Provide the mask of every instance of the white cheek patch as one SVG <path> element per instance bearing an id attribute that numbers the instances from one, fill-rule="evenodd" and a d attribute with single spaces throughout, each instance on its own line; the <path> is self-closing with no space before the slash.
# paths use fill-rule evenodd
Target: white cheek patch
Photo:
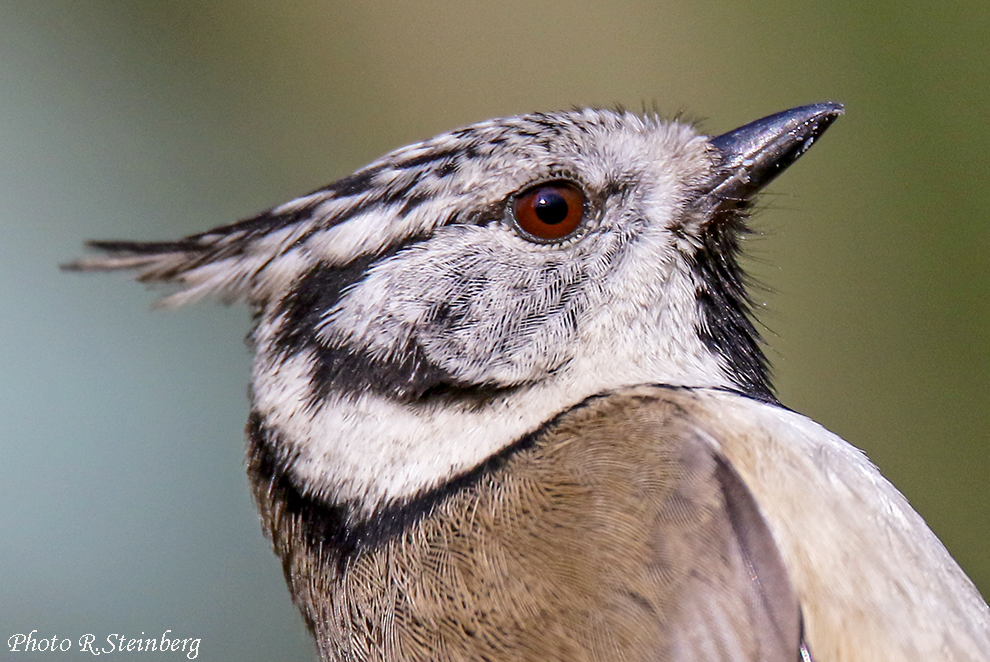
<path id="1" fill-rule="evenodd" d="M 268 427 L 276 431 L 289 448 L 279 449 L 283 455 L 295 457 L 289 469 L 308 493 L 331 502 L 355 502 L 368 515 L 381 503 L 409 498 L 475 466 L 550 418 L 560 407 L 564 389 L 539 397 L 497 399 L 480 412 L 457 406 L 402 404 L 374 394 L 334 394 L 311 410 L 306 405 L 311 396 L 309 371 L 314 357 L 304 352 L 282 363 L 278 371 L 255 376 L 255 406 Z"/>

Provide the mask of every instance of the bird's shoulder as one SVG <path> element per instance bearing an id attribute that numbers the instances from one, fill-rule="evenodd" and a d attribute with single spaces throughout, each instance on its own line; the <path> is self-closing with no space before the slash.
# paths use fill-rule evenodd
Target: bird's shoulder
<path id="1" fill-rule="evenodd" d="M 719 389 L 680 389 L 637 387 L 614 395 L 621 400 L 651 398 L 679 407 L 695 436 L 705 439 L 737 473 L 758 505 L 782 557 L 802 606 L 806 637 L 819 660 L 990 660 L 990 611 L 976 588 L 921 517 L 861 451 L 809 418 L 783 407 Z"/>

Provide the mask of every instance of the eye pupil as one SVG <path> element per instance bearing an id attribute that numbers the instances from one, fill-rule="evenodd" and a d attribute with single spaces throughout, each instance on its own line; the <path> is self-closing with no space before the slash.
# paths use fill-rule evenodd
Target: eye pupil
<path id="1" fill-rule="evenodd" d="M 538 192 L 534 210 L 538 218 L 543 222 L 549 225 L 556 225 L 567 219 L 569 208 L 566 199 L 554 189 L 545 189 Z"/>
<path id="2" fill-rule="evenodd" d="M 581 227 L 585 211 L 586 198 L 582 189 L 573 183 L 565 181 L 543 183 L 531 188 L 518 195 L 515 199 L 512 211 L 515 229 L 524 239 L 541 243 L 557 242 L 572 235 Z"/>

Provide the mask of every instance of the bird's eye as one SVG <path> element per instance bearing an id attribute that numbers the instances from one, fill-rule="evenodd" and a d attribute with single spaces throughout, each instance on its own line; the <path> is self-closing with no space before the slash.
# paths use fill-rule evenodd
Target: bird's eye
<path id="1" fill-rule="evenodd" d="M 525 191 L 514 200 L 513 212 L 516 225 L 527 238 L 540 242 L 550 242 L 562 239 L 573 233 L 579 226 L 584 216 L 585 206 L 585 196 L 581 189 L 574 185 L 566 182 L 552 182 L 539 185 Z"/>

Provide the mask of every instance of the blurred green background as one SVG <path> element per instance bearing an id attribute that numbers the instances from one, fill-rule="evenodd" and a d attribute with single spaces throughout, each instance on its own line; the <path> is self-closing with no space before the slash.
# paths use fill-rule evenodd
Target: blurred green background
<path id="1" fill-rule="evenodd" d="M 77 257 L 86 238 L 168 239 L 236 220 L 339 178 L 390 149 L 471 122 L 505 114 L 597 104 L 682 112 L 712 134 L 791 106 L 822 100 L 844 101 L 848 112 L 801 162 L 773 185 L 754 221 L 760 235 L 748 242 L 753 273 L 766 287 L 757 293 L 782 400 L 863 448 L 920 511 L 985 594 L 990 593 L 990 499 L 990 416 L 990 184 L 990 15 L 984 2 L 824 2 L 805 1 L 498 3 L 98 1 L 0 0 L 0 532 L 0 639 L 37 628 L 39 636 L 108 635 L 201 637 L 201 660 L 313 660 L 315 655 L 257 523 L 241 466 L 250 352 L 241 342 L 250 322 L 246 310 L 206 305 L 170 313 L 149 310 L 153 296 L 123 276 L 60 274 L 55 265 Z"/>

